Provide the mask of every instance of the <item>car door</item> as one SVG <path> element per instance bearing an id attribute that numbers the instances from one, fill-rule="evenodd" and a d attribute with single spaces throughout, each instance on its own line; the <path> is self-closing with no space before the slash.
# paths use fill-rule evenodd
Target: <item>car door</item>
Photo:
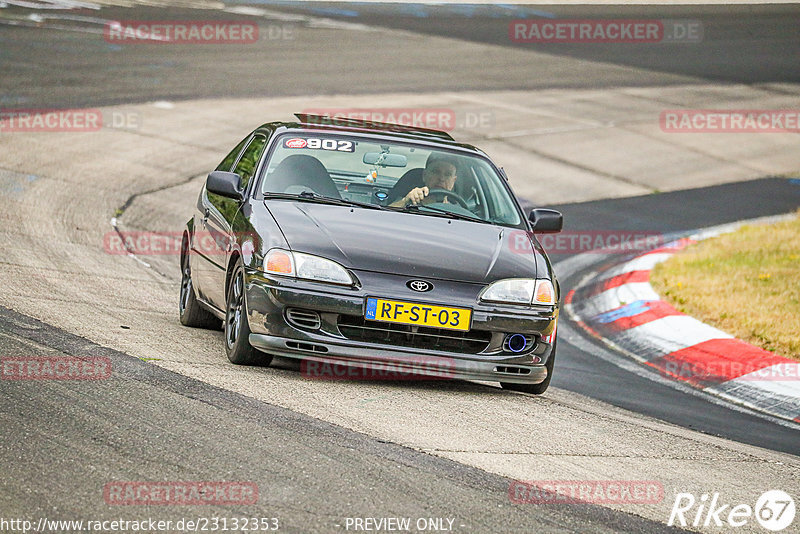
<path id="1" fill-rule="evenodd" d="M 221 309 L 225 308 L 225 286 L 226 272 L 235 239 L 232 228 L 232 221 L 241 207 L 241 203 L 234 199 L 226 198 L 206 191 L 207 204 L 204 210 L 201 224 L 202 230 L 208 234 L 208 244 L 209 284 L 205 293 L 209 301 L 215 306 Z M 261 134 L 255 134 L 242 153 L 232 171 L 241 177 L 240 187 L 243 191 L 247 191 L 250 180 L 252 179 L 266 143 L 267 137 Z"/>
<path id="2" fill-rule="evenodd" d="M 210 205 L 204 185 L 198 197 L 193 216 L 193 234 L 191 240 L 190 264 L 193 282 L 198 297 L 204 301 L 211 302 L 209 294 L 214 292 L 213 282 L 216 278 L 212 273 L 216 270 L 215 263 L 212 258 L 215 246 L 209 251 L 210 235 L 207 230 L 207 222 Z M 240 155 L 251 139 L 253 135 L 248 135 L 225 157 L 215 170 L 220 171 L 231 171 L 238 160 Z"/>

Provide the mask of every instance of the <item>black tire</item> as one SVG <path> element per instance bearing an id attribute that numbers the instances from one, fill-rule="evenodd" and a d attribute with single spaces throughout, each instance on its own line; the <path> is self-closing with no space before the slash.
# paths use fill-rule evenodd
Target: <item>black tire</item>
<path id="1" fill-rule="evenodd" d="M 267 365 L 271 363 L 272 357 L 253 348 L 249 342 L 250 330 L 246 310 L 246 303 L 244 289 L 244 272 L 242 262 L 238 260 L 230 276 L 226 296 L 226 318 L 224 322 L 225 344 L 226 355 L 231 362 L 238 365 Z"/>
<path id="2" fill-rule="evenodd" d="M 546 367 L 548 373 L 546 379 L 542 382 L 538 384 L 525 384 L 501 382 L 501 387 L 506 390 L 522 392 L 537 395 L 543 394 L 548 388 L 552 378 L 556 353 L 557 340 L 555 340 L 550 357 L 545 367 Z"/>
<path id="3" fill-rule="evenodd" d="M 181 264 L 182 274 L 181 287 L 179 299 L 179 316 L 181 324 L 185 326 L 199 328 L 214 329 L 219 330 L 222 325 L 222 321 L 200 305 L 196 298 L 192 282 L 189 257 L 188 241 L 185 236 L 182 243 Z"/>

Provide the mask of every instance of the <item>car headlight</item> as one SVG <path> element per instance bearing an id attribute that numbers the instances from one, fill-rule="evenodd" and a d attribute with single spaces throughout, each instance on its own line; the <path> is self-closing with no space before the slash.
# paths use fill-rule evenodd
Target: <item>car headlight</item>
<path id="1" fill-rule="evenodd" d="M 264 261 L 264 271 L 271 274 L 343 285 L 351 285 L 355 282 L 343 266 L 333 261 L 321 257 L 303 253 L 288 251 L 281 249 L 271 249 L 267 254 Z"/>
<path id="2" fill-rule="evenodd" d="M 551 281 L 546 279 L 507 279 L 495 282 L 491 284 L 484 290 L 480 296 L 480 301 L 520 304 L 555 305 L 555 292 Z"/>

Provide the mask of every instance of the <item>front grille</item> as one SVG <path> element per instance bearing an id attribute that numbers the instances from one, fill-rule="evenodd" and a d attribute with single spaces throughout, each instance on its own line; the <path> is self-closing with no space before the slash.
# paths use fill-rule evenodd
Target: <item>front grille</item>
<path id="1" fill-rule="evenodd" d="M 310 329 L 315 330 L 320 328 L 321 324 L 321 320 L 319 315 L 316 311 L 304 310 L 296 308 L 286 308 L 286 319 L 292 325 L 302 329 Z"/>
<path id="2" fill-rule="evenodd" d="M 531 373 L 530 369 L 520 367 L 506 366 L 497 366 L 494 370 L 495 372 L 500 373 L 516 375 L 527 375 Z"/>
<path id="3" fill-rule="evenodd" d="M 326 346 L 316 344 L 300 342 L 292 341 L 286 341 L 286 347 L 290 348 L 307 351 L 325 353 L 329 351 Z"/>
<path id="4" fill-rule="evenodd" d="M 410 348 L 456 352 L 468 354 L 476 354 L 485 350 L 489 345 L 491 338 L 491 332 L 486 331 L 472 330 L 467 332 L 429 327 L 389 323 L 376 321 L 368 321 L 359 316 L 339 315 L 338 326 L 341 333 L 350 340 L 399 346 Z"/>

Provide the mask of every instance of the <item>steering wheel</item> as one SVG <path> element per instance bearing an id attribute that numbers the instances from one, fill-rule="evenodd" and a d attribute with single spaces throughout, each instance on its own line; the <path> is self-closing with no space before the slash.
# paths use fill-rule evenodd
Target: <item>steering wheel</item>
<path id="1" fill-rule="evenodd" d="M 429 197 L 437 196 L 441 196 L 443 201 L 444 197 L 448 197 L 456 201 L 456 203 L 465 209 L 469 210 L 466 200 L 456 193 L 452 191 L 445 189 L 438 188 L 434 189 L 429 189 Z"/>

